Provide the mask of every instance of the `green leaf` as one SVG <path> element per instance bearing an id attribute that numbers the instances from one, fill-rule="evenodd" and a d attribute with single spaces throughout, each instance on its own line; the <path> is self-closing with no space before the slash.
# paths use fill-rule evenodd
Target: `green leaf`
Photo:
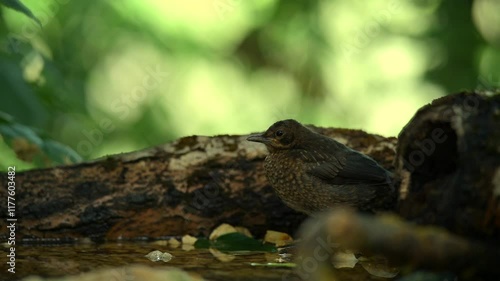
<path id="1" fill-rule="evenodd" d="M 51 160 L 57 163 L 61 164 L 65 164 L 76 163 L 82 161 L 82 157 L 75 152 L 74 150 L 67 146 L 59 143 L 52 140 L 45 140 L 42 149 Z"/>
<path id="2" fill-rule="evenodd" d="M 260 241 L 253 238 L 247 236 L 241 233 L 236 232 L 226 234 L 219 237 L 213 241 L 208 240 L 204 238 L 198 239 L 194 246 L 197 248 L 214 248 L 220 251 L 224 252 L 247 251 L 270 252 L 277 252 L 276 246 L 268 244 L 264 244 Z"/>
<path id="3" fill-rule="evenodd" d="M 32 128 L 15 122 L 15 120 L 7 114 L 0 112 L 0 136 L 3 140 L 15 153 L 18 159 L 24 160 L 25 162 L 33 164 L 37 167 L 46 167 L 61 164 L 70 164 L 79 162 L 83 159 L 74 150 L 67 146 L 50 139 L 41 137 L 39 133 Z"/>
<path id="4" fill-rule="evenodd" d="M 33 20 L 38 23 L 39 26 L 42 27 L 42 25 L 39 19 L 22 3 L 18 0 L 0 0 L 0 3 L 10 8 L 20 12 L 31 18 Z"/>
<path id="5" fill-rule="evenodd" d="M 9 166 L 14 166 L 16 167 L 16 171 L 26 170 L 35 168 L 34 164 L 32 163 L 27 163 L 19 159 L 18 158 L 15 153 L 3 140 L 0 135 L 0 156 L 1 154 L 0 163 L 0 171 L 5 172 Z"/>
<path id="6" fill-rule="evenodd" d="M 0 110 L 0 124 L 3 123 L 9 123 L 13 122 L 14 118 L 10 115 L 4 112 L 1 112 Z"/>
<path id="7" fill-rule="evenodd" d="M 211 244 L 210 240 L 209 240 L 205 238 L 198 238 L 194 245 L 195 248 L 200 249 L 205 249 L 210 248 Z"/>
<path id="8" fill-rule="evenodd" d="M 0 134 L 4 135 L 7 139 L 10 138 L 14 139 L 15 138 L 23 138 L 34 144 L 39 147 L 41 147 L 43 143 L 42 139 L 30 128 L 26 126 L 16 123 L 12 123 L 9 125 L 4 125 L 0 126 Z"/>

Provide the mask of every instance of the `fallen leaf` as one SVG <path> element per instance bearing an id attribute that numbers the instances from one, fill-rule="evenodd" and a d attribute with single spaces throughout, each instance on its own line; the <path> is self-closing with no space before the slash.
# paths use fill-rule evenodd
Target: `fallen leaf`
<path id="1" fill-rule="evenodd" d="M 335 253 L 332 259 L 332 262 L 335 268 L 354 268 L 354 267 L 358 261 L 358 260 L 352 252 L 340 252 L 340 251 Z"/>
<path id="2" fill-rule="evenodd" d="M 251 238 L 253 238 L 253 236 L 250 231 L 246 227 L 236 226 L 235 228 L 237 232 L 241 233 Z"/>
<path id="3" fill-rule="evenodd" d="M 235 257 L 234 255 L 226 254 L 221 252 L 216 249 L 212 248 L 209 248 L 210 253 L 216 258 L 221 261 L 223 262 L 227 262 L 231 261 L 235 259 Z"/>
<path id="4" fill-rule="evenodd" d="M 181 245 L 181 241 L 180 243 L 177 239 L 173 238 L 170 238 L 168 241 L 168 245 L 173 248 L 176 248 L 180 246 Z"/>
<path id="5" fill-rule="evenodd" d="M 236 228 L 228 224 L 225 223 L 218 226 L 218 227 L 213 230 L 209 237 L 209 240 L 213 240 L 212 241 L 225 234 L 237 232 Z"/>
<path id="6" fill-rule="evenodd" d="M 264 240 L 266 242 L 275 244 L 278 247 L 284 246 L 292 243 L 293 239 L 290 235 L 286 233 L 269 230 L 268 230 L 265 235 Z"/>
<path id="7" fill-rule="evenodd" d="M 184 235 L 182 238 L 182 244 L 185 245 L 194 245 L 196 243 L 197 239 L 197 238 L 190 235 Z"/>

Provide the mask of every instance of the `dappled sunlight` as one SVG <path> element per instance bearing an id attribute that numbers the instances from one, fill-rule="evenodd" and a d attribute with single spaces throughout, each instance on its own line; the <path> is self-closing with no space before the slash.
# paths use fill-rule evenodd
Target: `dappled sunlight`
<path id="1" fill-rule="evenodd" d="M 93 70 L 88 81 L 87 92 L 88 98 L 87 103 L 87 107 L 92 117 L 96 120 L 106 117 L 108 117 L 117 122 L 121 126 L 129 126 L 139 119 L 142 114 L 144 109 L 143 105 L 155 97 L 155 93 L 160 93 L 164 88 L 170 72 L 173 71 L 173 66 L 168 64 L 169 58 L 160 53 L 159 50 L 150 44 L 132 41 L 132 38 L 119 38 L 115 49 L 96 66 Z"/>
<path id="2" fill-rule="evenodd" d="M 498 71 L 498 67 L 500 64 L 500 50 L 490 47 L 486 47 L 482 52 L 481 60 L 479 62 L 480 76 L 478 88 L 479 87 L 485 88 L 493 86 L 500 87 L 500 72 Z"/>
<path id="3" fill-rule="evenodd" d="M 192 51 L 199 49 L 211 49 L 215 51 L 229 50 L 258 22 L 252 10 L 267 10 L 273 1 L 260 1 L 250 2 L 227 0 L 203 1 L 173 1 L 151 0 L 145 1 L 133 0 L 118 2 L 112 4 L 123 16 L 143 23 L 155 33 L 170 49 L 190 51 L 189 46 L 193 47 Z"/>
<path id="4" fill-rule="evenodd" d="M 498 50 L 493 47 L 498 41 L 498 15 L 494 13 L 498 1 L 475 0 L 472 7 L 450 7 L 443 0 L 421 1 L 330 1 L 290 2 L 263 0 L 249 2 L 232 0 L 190 1 L 131 0 L 116 2 L 95 2 L 22 0 L 42 23 L 43 29 L 33 20 L 10 9 L 2 10 L 9 33 L 6 42 L 11 54 L 19 55 L 22 78 L 17 77 L 16 71 L 7 70 L 12 81 L 25 81 L 23 86 L 5 86 L 10 97 L 0 109 L 31 125 L 47 130 L 48 134 L 78 151 L 88 158 L 160 144 L 187 135 L 242 134 L 259 131 L 277 120 L 291 118 L 318 125 L 361 129 L 389 136 L 395 136 L 419 107 L 436 97 L 460 90 L 499 86 Z M 472 23 L 468 23 L 469 29 L 454 30 L 453 9 L 469 12 L 478 31 L 491 46 L 476 39 Z"/>
<path id="5" fill-rule="evenodd" d="M 363 129 L 388 136 L 396 135 L 416 111 L 420 107 L 434 98 L 446 94 L 444 90 L 429 83 L 423 84 L 422 80 L 431 63 L 431 56 L 426 45 L 403 38 L 394 37 L 390 39 L 376 41 L 352 59 L 343 59 L 333 55 L 325 62 L 324 68 L 326 72 L 325 77 L 336 77 L 336 79 L 327 80 L 331 94 L 325 98 L 325 103 L 320 107 L 322 124 L 328 124 L 329 116 L 336 116 L 344 118 L 333 122 L 338 126 Z M 430 86 L 433 91 L 428 91 Z"/>
<path id="6" fill-rule="evenodd" d="M 422 77 L 427 69 L 427 62 L 429 59 L 429 55 L 426 51 L 424 46 L 418 42 L 413 42 L 410 40 L 402 38 L 394 39 L 390 40 L 390 39 L 375 45 L 371 54 L 372 54 L 367 63 L 366 68 L 372 71 L 367 72 L 372 83 L 376 80 L 380 80 L 389 82 L 393 82 L 400 79 L 413 80 L 418 77 Z"/>
<path id="7" fill-rule="evenodd" d="M 400 83 L 395 83 L 386 94 L 377 98 L 373 99 L 370 107 L 372 111 L 366 115 L 366 124 L 362 127 L 369 132 L 376 132 L 385 136 L 398 136 L 393 132 L 399 132 L 404 125 L 410 120 L 419 108 L 429 103 L 430 101 L 443 95 L 444 91 L 443 89 L 433 84 L 417 83 L 412 84 Z"/>
<path id="8" fill-rule="evenodd" d="M 479 31 L 484 38 L 492 44 L 496 45 L 497 47 L 500 46 L 500 0 L 475 0 L 473 6 L 472 13 L 474 21 Z"/>
<path id="9" fill-rule="evenodd" d="M 254 73 L 249 77 L 245 76 L 246 72 L 234 64 L 227 62 L 216 63 L 209 60 L 198 59 L 200 60 L 190 60 L 188 65 L 181 66 L 179 75 L 174 75 L 172 87 L 158 96 L 159 106 L 163 108 L 173 116 L 173 129 L 176 134 L 183 135 L 199 134 L 200 135 L 225 134 L 229 131 L 236 134 L 243 134 L 256 130 L 281 117 L 296 113 L 298 106 L 295 102 L 299 95 L 298 90 L 289 76 L 275 72 L 261 70 Z M 185 121 L 198 120 L 187 126 Z"/>

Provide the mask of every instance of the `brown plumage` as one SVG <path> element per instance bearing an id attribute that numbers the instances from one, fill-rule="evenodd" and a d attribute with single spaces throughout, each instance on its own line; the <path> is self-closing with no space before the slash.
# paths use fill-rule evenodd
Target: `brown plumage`
<path id="1" fill-rule="evenodd" d="M 249 136 L 248 140 L 265 144 L 270 153 L 266 158 L 264 165 L 267 177 L 275 191 L 284 202 L 293 209 L 306 213 L 311 214 L 328 209 L 340 204 L 349 205 L 364 211 L 373 211 L 391 208 L 395 202 L 395 194 L 390 173 L 379 165 L 371 158 L 344 145 L 330 138 L 312 131 L 293 119 L 276 122 L 265 133 Z"/>

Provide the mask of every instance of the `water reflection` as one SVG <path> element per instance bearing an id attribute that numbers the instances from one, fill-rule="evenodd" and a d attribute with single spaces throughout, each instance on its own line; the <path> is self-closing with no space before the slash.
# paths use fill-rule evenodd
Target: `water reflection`
<path id="1" fill-rule="evenodd" d="M 47 277 L 57 277 L 77 274 L 103 268 L 116 267 L 134 264 L 141 264 L 156 267 L 163 267 L 168 266 L 180 268 L 200 275 L 209 280 L 282 280 L 283 276 L 288 276 L 293 268 L 283 268 L 255 267 L 250 263 L 266 263 L 279 258 L 278 254 L 273 255 L 261 253 L 257 253 L 249 255 L 237 255 L 231 261 L 225 262 L 219 261 L 208 249 L 196 249 L 189 251 L 185 251 L 179 248 L 173 248 L 152 243 L 142 242 L 129 242 L 125 243 L 107 242 L 109 243 L 96 244 L 90 243 L 86 244 L 40 245 L 26 244 L 18 247 L 18 255 L 16 259 L 16 272 L 12 277 L 16 280 L 32 275 Z M 171 253 L 173 257 L 168 263 L 162 262 L 153 262 L 144 256 L 155 250 Z M 0 276 L 4 276 L 7 271 L 3 270 Z M 7 249 L 3 247 L 3 252 L 7 254 Z"/>

